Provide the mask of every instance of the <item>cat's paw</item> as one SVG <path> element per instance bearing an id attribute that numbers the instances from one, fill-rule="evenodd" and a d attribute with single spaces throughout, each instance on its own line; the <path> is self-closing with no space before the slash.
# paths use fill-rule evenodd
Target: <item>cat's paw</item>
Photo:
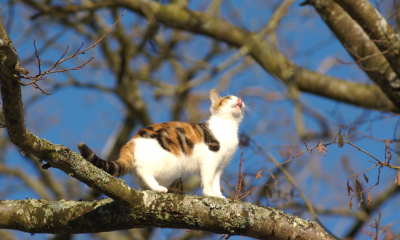
<path id="1" fill-rule="evenodd" d="M 221 193 L 217 193 L 213 191 L 203 191 L 203 196 L 206 197 L 212 197 L 225 198 Z"/>
<path id="2" fill-rule="evenodd" d="M 151 190 L 162 193 L 167 193 L 168 191 L 169 190 L 165 187 L 161 186 L 156 186 L 158 187 L 155 187 L 152 189 Z"/>

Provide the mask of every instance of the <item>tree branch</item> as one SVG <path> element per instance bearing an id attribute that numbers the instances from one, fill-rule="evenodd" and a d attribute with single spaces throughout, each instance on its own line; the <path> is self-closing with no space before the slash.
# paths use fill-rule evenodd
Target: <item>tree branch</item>
<path id="1" fill-rule="evenodd" d="M 400 74 L 400 60 L 399 56 L 400 52 L 400 48 L 398 40 L 398 36 L 394 30 L 389 24 L 386 20 L 372 5 L 369 1 L 363 0 L 335 0 L 362 28 L 365 32 L 376 45 L 382 53 L 386 53 L 384 55 L 387 60 L 390 64 L 392 68 L 397 74 L 397 78 L 391 83 L 391 87 L 399 89 L 400 87 L 400 81 L 398 77 Z"/>
<path id="2" fill-rule="evenodd" d="M 36 8 L 44 15 L 56 16 L 63 14 L 76 13 L 76 11 L 90 11 L 101 8 L 112 7 L 122 7 L 127 8 L 141 15 L 145 16 L 143 9 L 151 13 L 157 21 L 174 28 L 205 35 L 217 40 L 222 41 L 239 48 L 247 44 L 251 49 L 250 53 L 266 71 L 282 80 L 286 84 L 296 84 L 301 91 L 308 92 L 339 101 L 344 102 L 365 108 L 396 112 L 400 111 L 387 97 L 378 86 L 358 83 L 346 81 L 324 75 L 299 67 L 287 58 L 267 40 L 262 38 L 258 35 L 239 28 L 226 21 L 201 12 L 195 12 L 173 5 L 163 5 L 157 2 L 151 1 L 147 2 L 136 0 L 118 0 L 114 1 L 104 1 L 94 2 L 89 5 L 73 5 Z"/>
<path id="3" fill-rule="evenodd" d="M 367 34 L 360 26 L 346 11 L 332 0 L 326 0 L 322 1 L 310 0 L 309 2 L 312 4 L 333 33 L 346 48 L 351 56 L 365 73 L 369 76 L 371 80 L 375 82 L 392 101 L 398 106 L 400 105 L 400 99 L 397 91 L 393 91 L 392 85 L 393 81 L 397 81 L 397 75 L 390 66 L 388 61 L 386 60 L 387 54 L 383 54 Z"/>
<path id="4" fill-rule="evenodd" d="M 27 199 L 29 200 L 6 200 L 0 201 L 0 228 L 14 229 L 34 233 L 88 233 L 110 231 L 134 228 L 154 227 L 202 230 L 233 235 L 240 235 L 252 237 L 259 239 L 290 239 L 294 238 L 305 239 L 334 239 L 323 231 L 322 227 L 315 223 L 295 217 L 274 208 L 260 207 L 254 204 L 215 198 L 204 198 L 190 195 L 168 194 L 161 194 L 150 191 L 146 191 L 134 198 L 135 205 L 128 205 L 109 199 L 90 201 L 50 201 Z"/>

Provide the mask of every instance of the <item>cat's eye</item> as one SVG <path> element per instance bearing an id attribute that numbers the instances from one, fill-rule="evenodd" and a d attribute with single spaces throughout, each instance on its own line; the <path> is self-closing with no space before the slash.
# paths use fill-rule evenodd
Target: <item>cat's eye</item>
<path id="1" fill-rule="evenodd" d="M 226 96 L 226 99 L 231 100 L 232 99 L 231 96 Z"/>

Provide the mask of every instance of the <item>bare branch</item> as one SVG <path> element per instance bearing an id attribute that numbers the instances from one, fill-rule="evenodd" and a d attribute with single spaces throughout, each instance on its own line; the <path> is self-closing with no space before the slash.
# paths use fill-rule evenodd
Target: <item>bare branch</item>
<path id="1" fill-rule="evenodd" d="M 32 80 L 30 82 L 24 83 L 20 81 L 19 82 L 22 86 L 26 86 L 28 85 L 35 84 L 34 86 L 35 88 L 39 88 L 43 93 L 47 94 L 40 88 L 35 83 L 40 80 L 43 80 L 45 75 L 53 73 L 59 73 L 74 70 L 79 70 L 92 60 L 95 57 L 92 57 L 81 65 L 77 67 L 61 70 L 52 70 L 56 67 L 66 61 L 76 56 L 81 54 L 85 54 L 86 51 L 98 45 L 102 40 L 115 26 L 124 15 L 126 13 L 126 9 L 123 14 L 120 17 L 108 31 L 96 42 L 90 46 L 81 51 L 80 51 L 83 46 L 84 42 L 83 41 L 81 45 L 75 53 L 63 59 L 69 48 L 68 44 L 67 47 L 65 51 L 59 59 L 48 69 L 44 72 L 41 71 L 41 67 L 39 55 L 38 55 L 36 46 L 35 41 L 36 43 L 36 39 L 34 39 L 35 54 L 36 54 L 37 60 L 37 64 L 39 69 L 39 73 L 37 75 L 33 76 L 21 76 L 21 78 L 28 79 Z"/>

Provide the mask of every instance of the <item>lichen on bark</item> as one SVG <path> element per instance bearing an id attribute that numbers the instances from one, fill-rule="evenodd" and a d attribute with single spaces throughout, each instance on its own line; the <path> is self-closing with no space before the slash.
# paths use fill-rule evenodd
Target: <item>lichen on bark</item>
<path id="1" fill-rule="evenodd" d="M 162 227 L 210 231 L 216 233 L 224 233 L 234 235 L 241 235 L 264 239 L 273 236 L 277 239 L 286 239 L 290 235 L 301 236 L 305 238 L 312 236 L 321 235 L 327 239 L 331 239 L 318 224 L 295 217 L 273 208 L 262 207 L 249 203 L 216 198 L 204 198 L 196 196 L 172 194 L 161 194 L 150 191 L 146 191 L 136 197 L 136 205 L 131 205 L 110 199 L 87 201 L 50 201 L 27 199 L 29 200 L 6 200 L 0 201 L 0 209 L 3 214 L 0 215 L 0 228 L 14 229 L 34 233 L 85 233 L 109 231 L 134 228 L 149 227 Z"/>

